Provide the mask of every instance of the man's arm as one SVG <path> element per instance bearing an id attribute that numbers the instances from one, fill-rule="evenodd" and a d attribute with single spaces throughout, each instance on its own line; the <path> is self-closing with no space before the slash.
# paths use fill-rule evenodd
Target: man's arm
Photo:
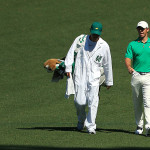
<path id="1" fill-rule="evenodd" d="M 131 66 L 131 61 L 133 61 L 129 58 L 125 58 L 125 64 L 127 68 L 129 73 L 131 74 L 135 71 L 134 70 Z"/>
<path id="2" fill-rule="evenodd" d="M 65 71 L 67 75 L 67 77 L 71 78 L 70 77 L 70 73 L 72 72 L 72 65 L 74 61 L 74 51 L 76 48 L 76 44 L 77 38 L 76 38 L 70 48 L 65 59 L 65 67 L 66 65 Z"/>
<path id="3" fill-rule="evenodd" d="M 103 62 L 103 65 L 105 77 L 106 88 L 109 89 L 112 85 L 113 87 L 113 75 L 112 66 L 112 62 L 110 50 L 109 45 L 106 45 L 106 51 Z"/>

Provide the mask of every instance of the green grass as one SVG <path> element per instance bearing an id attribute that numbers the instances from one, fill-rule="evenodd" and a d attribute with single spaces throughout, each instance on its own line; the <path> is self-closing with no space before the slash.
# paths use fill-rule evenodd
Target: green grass
<path id="1" fill-rule="evenodd" d="M 75 148 L 97 149 L 102 149 L 141 148 L 145 149 L 150 147 L 149 139 L 144 136 L 138 136 L 134 135 L 135 125 L 130 82 L 130 76 L 127 71 L 124 64 L 124 56 L 128 43 L 137 38 L 136 26 L 137 22 L 143 20 L 149 21 L 150 12 L 149 9 L 149 0 L 83 0 L 85 1 L 77 0 L 0 0 L 0 71 L 1 69 L 0 83 L 0 149 L 29 149 L 33 150 L 50 149 L 71 149 Z M 103 25 L 103 30 L 102 37 L 110 45 L 113 63 L 114 85 L 109 91 L 102 87 L 98 113 L 96 121 L 97 125 L 97 135 L 89 135 L 84 132 L 77 132 L 75 128 L 77 123 L 76 113 L 72 96 L 68 101 L 64 98 L 66 82 L 66 77 L 58 83 L 51 83 L 52 74 L 46 72 L 43 67 L 43 62 L 50 58 L 60 58 L 65 56 L 75 37 L 81 34 L 89 34 L 90 24 L 95 21 L 100 21 Z"/>

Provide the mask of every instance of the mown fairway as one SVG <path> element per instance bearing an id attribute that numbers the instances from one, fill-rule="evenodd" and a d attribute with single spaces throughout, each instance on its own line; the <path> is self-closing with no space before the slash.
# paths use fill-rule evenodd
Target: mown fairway
<path id="1" fill-rule="evenodd" d="M 142 149 L 148 149 L 150 146 L 150 138 L 145 138 L 145 130 L 143 136 L 138 136 L 134 134 L 136 126 L 135 125 L 133 108 L 130 84 L 130 76 L 127 71 L 124 64 L 124 56 L 128 43 L 137 37 L 136 25 L 138 21 L 145 20 L 150 24 L 149 16 L 150 18 L 149 0 L 72 0 L 0 0 L 0 76 L 0 149 L 11 150 L 9 149 L 20 150 L 29 150 L 68 149 L 85 149 L 89 150 L 96 149 L 121 149 L 125 148 Z M 66 77 L 58 83 L 51 83 L 52 74 L 47 72 L 43 67 L 43 62 L 50 58 L 60 58 L 65 56 L 75 37 L 81 34 L 89 34 L 90 25 L 95 21 L 100 21 L 103 25 L 103 31 L 102 36 L 110 45 L 113 63 L 114 85 L 109 91 L 103 87 L 101 91 L 101 96 L 97 118 L 97 135 L 89 135 L 84 132 L 77 132 L 76 127 L 77 121 L 76 112 L 74 107 L 73 96 L 69 99 L 64 99 L 66 84 Z"/>

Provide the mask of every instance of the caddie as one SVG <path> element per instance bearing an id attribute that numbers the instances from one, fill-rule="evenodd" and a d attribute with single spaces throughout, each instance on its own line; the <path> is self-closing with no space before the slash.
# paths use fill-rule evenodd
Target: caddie
<path id="1" fill-rule="evenodd" d="M 77 37 L 72 44 L 67 54 L 65 61 L 65 67 L 66 65 L 65 72 L 66 72 L 68 77 L 73 77 L 74 86 L 75 90 L 74 100 L 77 113 L 78 121 L 77 128 L 80 132 L 84 127 L 84 125 L 87 129 L 88 134 L 96 134 L 96 121 L 95 123 L 96 118 L 99 100 L 99 95 L 98 97 L 99 91 L 100 78 L 101 74 L 100 69 L 103 65 L 105 77 L 105 83 L 108 90 L 113 84 L 113 83 L 112 60 L 109 46 L 106 41 L 103 40 L 100 36 L 102 32 L 102 24 L 98 22 L 94 22 L 91 26 L 90 31 L 91 35 L 85 35 L 83 34 Z M 74 61 L 75 59 L 75 65 L 74 72 L 72 75 L 72 65 Z M 86 105 L 88 105 L 88 113 L 85 112 Z"/>

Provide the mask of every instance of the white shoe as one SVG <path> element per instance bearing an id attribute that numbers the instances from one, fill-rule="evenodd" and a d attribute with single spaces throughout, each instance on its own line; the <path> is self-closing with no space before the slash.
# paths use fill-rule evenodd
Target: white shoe
<path id="1" fill-rule="evenodd" d="M 96 132 L 93 128 L 92 130 L 88 130 L 88 133 L 91 134 L 96 134 Z"/>
<path id="2" fill-rule="evenodd" d="M 146 136 L 149 137 L 150 137 L 150 128 L 147 128 L 146 131 Z"/>
<path id="3" fill-rule="evenodd" d="M 143 133 L 143 128 L 139 127 L 138 126 L 135 132 L 135 134 L 139 135 Z"/>

